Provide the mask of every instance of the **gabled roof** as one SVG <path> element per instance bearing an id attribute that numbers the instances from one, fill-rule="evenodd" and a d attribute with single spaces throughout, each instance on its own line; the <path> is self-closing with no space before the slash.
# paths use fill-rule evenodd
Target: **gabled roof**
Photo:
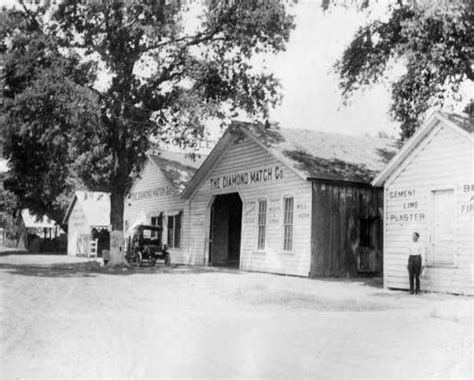
<path id="1" fill-rule="evenodd" d="M 177 152 L 164 151 L 160 151 L 159 154 L 150 154 L 149 157 L 162 171 L 165 176 L 177 190 L 179 194 L 183 191 L 195 173 L 206 157 L 205 155 L 195 155 Z"/>
<path id="2" fill-rule="evenodd" d="M 391 139 L 383 139 L 365 136 L 355 136 L 323 132 L 305 129 L 291 129 L 252 123 L 234 122 L 221 139 L 191 181 L 183 196 L 189 196 L 212 168 L 233 141 L 243 135 L 255 141 L 278 160 L 287 166 L 303 179 L 316 179 L 362 183 L 369 183 L 373 178 L 399 150 L 399 143 Z"/>
<path id="3" fill-rule="evenodd" d="M 21 212 L 21 216 L 24 224 L 26 228 L 55 228 L 56 224 L 54 220 L 52 220 L 46 216 L 44 216 L 41 218 L 37 218 L 37 216 L 29 211 L 29 209 L 23 209 Z"/>
<path id="4" fill-rule="evenodd" d="M 78 203 L 83 211 L 88 224 L 91 227 L 105 227 L 110 225 L 110 194 L 103 192 L 81 191 L 76 191 L 74 197 L 69 206 L 63 222 L 65 224 L 67 223 L 74 206 Z"/>
<path id="5" fill-rule="evenodd" d="M 429 115 L 426 119 L 422 126 L 408 139 L 400 151 L 376 177 L 372 182 L 372 185 L 381 187 L 394 172 L 418 146 L 423 139 L 440 123 L 456 132 L 469 140 L 469 141 L 474 142 L 474 119 L 466 115 L 436 111 Z"/>
<path id="6" fill-rule="evenodd" d="M 470 134 L 474 134 L 474 117 L 471 116 L 466 114 L 450 113 L 438 111 L 437 114 L 438 112 L 439 117 L 443 118 L 450 121 L 452 123 L 458 127 L 464 130 Z"/>

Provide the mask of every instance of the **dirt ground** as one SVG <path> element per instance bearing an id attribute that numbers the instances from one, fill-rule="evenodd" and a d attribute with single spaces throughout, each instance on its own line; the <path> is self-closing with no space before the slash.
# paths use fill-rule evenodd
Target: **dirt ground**
<path id="1" fill-rule="evenodd" d="M 23 377 L 194 377 L 367 378 L 473 378 L 473 298 L 435 294 L 409 296 L 406 292 L 383 290 L 379 280 L 357 281 L 319 280 L 206 268 L 174 267 L 142 268 L 138 270 L 109 272 L 93 261 L 63 256 L 5 254 L 0 254 L 0 378 Z"/>

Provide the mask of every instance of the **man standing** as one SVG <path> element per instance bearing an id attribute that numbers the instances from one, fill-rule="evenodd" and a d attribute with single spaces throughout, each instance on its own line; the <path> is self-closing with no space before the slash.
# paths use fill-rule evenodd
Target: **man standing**
<path id="1" fill-rule="evenodd" d="M 410 294 L 419 293 L 420 289 L 420 275 L 423 269 L 426 262 L 425 257 L 425 249 L 419 241 L 420 235 L 418 232 L 414 232 L 412 236 L 412 242 L 409 248 L 408 253 L 408 266 L 407 266 L 409 274 L 410 290 Z"/>

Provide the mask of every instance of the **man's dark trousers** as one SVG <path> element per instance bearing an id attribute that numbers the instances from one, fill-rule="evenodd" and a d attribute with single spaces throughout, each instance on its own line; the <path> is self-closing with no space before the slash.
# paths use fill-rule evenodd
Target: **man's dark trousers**
<path id="1" fill-rule="evenodd" d="M 410 292 L 413 293 L 414 289 L 414 282 L 416 282 L 416 286 L 415 290 L 417 294 L 420 290 L 420 274 L 422 262 L 421 255 L 410 255 L 409 258 L 408 263 L 408 267 L 410 287 Z"/>

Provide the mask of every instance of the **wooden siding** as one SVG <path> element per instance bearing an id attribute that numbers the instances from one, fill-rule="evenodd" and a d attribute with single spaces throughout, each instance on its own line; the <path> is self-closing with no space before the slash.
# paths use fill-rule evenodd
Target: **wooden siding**
<path id="1" fill-rule="evenodd" d="M 77 240 L 82 236 L 88 236 L 89 240 L 91 237 L 91 230 L 89 226 L 85 215 L 79 203 L 76 201 L 74 205 L 68 220 L 68 235 L 67 250 L 67 254 L 75 256 L 77 255 Z"/>
<path id="2" fill-rule="evenodd" d="M 209 246 L 210 210 L 214 197 L 219 194 L 238 192 L 243 202 L 240 266 L 241 270 L 269 272 L 305 276 L 309 274 L 310 260 L 311 216 L 311 184 L 297 175 L 293 171 L 277 160 L 261 146 L 248 138 L 243 138 L 230 146 L 193 195 L 190 201 L 190 223 L 189 262 L 207 265 Z M 293 251 L 283 252 L 283 196 L 294 196 L 294 220 Z M 266 243 L 265 250 L 257 251 L 257 201 L 262 198 L 267 199 L 268 205 Z M 227 179 L 234 174 L 243 176 L 242 183 L 229 185 Z M 255 172 L 267 168 L 267 180 L 257 181 Z M 253 172 L 254 181 L 250 180 Z M 271 171 L 271 178 L 268 177 Z"/>
<path id="3" fill-rule="evenodd" d="M 310 277 L 327 276 L 355 276 L 361 273 L 382 274 L 383 224 L 383 189 L 372 188 L 346 184 L 338 184 L 313 181 L 313 220 L 311 244 L 312 248 L 311 269 Z M 360 242 L 361 219 L 369 220 L 370 232 L 370 245 L 362 248 Z"/>
<path id="4" fill-rule="evenodd" d="M 167 239 L 167 215 L 175 215 L 182 210 L 181 243 L 179 248 L 170 248 L 172 262 L 184 264 L 189 262 L 187 258 L 187 248 L 189 224 L 189 211 L 186 202 L 180 199 L 177 191 L 171 183 L 164 175 L 159 167 L 149 159 L 143 169 L 140 177 L 136 180 L 129 193 L 129 197 L 125 200 L 124 213 L 124 217 L 125 231 L 138 219 L 145 217 L 147 223 L 151 223 L 151 218 L 156 217 L 163 213 L 163 219 L 164 229 L 162 233 L 164 244 L 168 244 Z"/>
<path id="5" fill-rule="evenodd" d="M 411 235 L 415 230 L 421 234 L 421 242 L 426 246 L 428 258 L 432 251 L 432 190 L 453 189 L 456 207 L 455 218 L 455 265 L 447 267 L 429 266 L 421 282 L 422 290 L 436 291 L 463 294 L 473 294 L 473 264 L 474 234 L 473 222 L 474 210 L 474 176 L 473 171 L 474 153 L 472 141 L 450 129 L 438 124 L 417 148 L 391 177 L 385 185 L 385 238 L 384 261 L 384 287 L 405 289 L 409 289 L 406 254 L 411 240 Z"/>

